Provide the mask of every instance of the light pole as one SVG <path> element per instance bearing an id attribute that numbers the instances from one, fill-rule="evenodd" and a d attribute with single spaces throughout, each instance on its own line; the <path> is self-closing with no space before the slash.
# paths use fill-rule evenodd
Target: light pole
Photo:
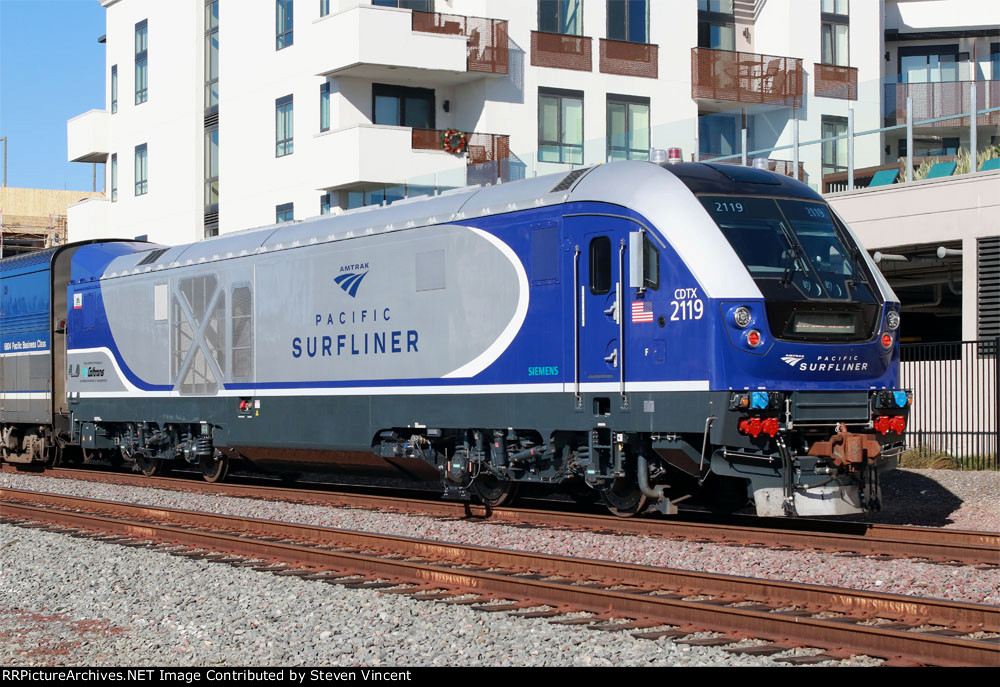
<path id="1" fill-rule="evenodd" d="M 0 141 L 2 141 L 4 150 L 3 153 L 3 182 L 2 186 L 5 187 L 7 186 L 7 137 L 0 137 Z"/>

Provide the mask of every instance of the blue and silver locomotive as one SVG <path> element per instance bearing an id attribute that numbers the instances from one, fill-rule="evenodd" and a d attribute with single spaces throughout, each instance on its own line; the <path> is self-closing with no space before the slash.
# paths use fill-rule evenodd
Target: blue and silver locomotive
<path id="1" fill-rule="evenodd" d="M 693 495 L 724 511 L 753 503 L 760 514 L 841 514 L 879 507 L 879 474 L 896 466 L 912 398 L 898 387 L 899 303 L 852 233 L 817 193 L 789 178 L 754 169 L 698 163 L 664 165 L 631 160 L 506 184 L 453 191 L 170 247 L 131 242 L 98 242 L 0 262 L 3 311 L 0 446 L 7 462 L 43 462 L 75 450 L 132 464 L 147 475 L 176 462 L 200 467 L 207 479 L 221 479 L 231 461 L 247 461 L 265 470 L 383 471 L 442 480 L 446 495 L 503 504 L 525 485 L 600 499 L 615 513 L 629 515 L 651 508 L 673 513 L 676 502 Z"/>

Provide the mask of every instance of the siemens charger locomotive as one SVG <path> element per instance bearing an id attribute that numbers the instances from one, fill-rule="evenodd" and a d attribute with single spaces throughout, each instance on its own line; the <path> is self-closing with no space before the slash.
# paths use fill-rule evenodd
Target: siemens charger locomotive
<path id="1" fill-rule="evenodd" d="M 653 508 L 669 514 L 689 495 L 727 511 L 753 502 L 759 514 L 836 514 L 879 508 L 879 474 L 895 467 L 913 397 L 898 387 L 898 300 L 851 233 L 819 195 L 794 180 L 757 169 L 695 163 L 664 165 L 630 160 L 495 186 L 464 189 L 171 247 L 124 241 L 78 244 L 1 261 L 0 444 L 4 461 L 25 465 L 73 456 L 123 461 L 150 475 L 171 464 L 197 465 L 208 480 L 222 479 L 233 460 L 276 471 L 383 471 L 442 482 L 445 496 L 506 503 L 525 485 L 600 499 L 615 513 L 629 515 Z"/>

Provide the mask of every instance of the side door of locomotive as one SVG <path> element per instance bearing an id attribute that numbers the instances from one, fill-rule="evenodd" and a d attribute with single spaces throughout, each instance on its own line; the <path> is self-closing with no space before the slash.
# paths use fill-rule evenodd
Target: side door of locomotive
<path id="1" fill-rule="evenodd" d="M 582 392 L 624 393 L 625 371 L 624 351 L 621 343 L 626 335 L 629 262 L 628 247 L 629 231 L 635 228 L 628 220 L 603 216 L 581 216 L 565 218 L 568 236 L 573 236 L 575 242 L 576 278 L 574 298 L 577 346 L 577 378 Z"/>

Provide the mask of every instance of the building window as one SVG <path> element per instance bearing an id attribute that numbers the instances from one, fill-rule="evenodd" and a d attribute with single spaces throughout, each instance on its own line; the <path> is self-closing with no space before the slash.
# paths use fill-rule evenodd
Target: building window
<path id="1" fill-rule="evenodd" d="M 219 96 L 219 4 L 218 0 L 209 0 L 205 5 L 205 108 L 213 108 L 218 106 Z"/>
<path id="2" fill-rule="evenodd" d="M 957 155 L 960 143 L 959 137 L 926 137 L 924 138 L 914 138 L 914 156 L 919 157 L 944 156 L 952 156 Z M 898 141 L 899 157 L 907 157 L 907 140 L 901 137 Z"/>
<path id="3" fill-rule="evenodd" d="M 148 31 L 147 20 L 142 20 L 135 25 L 135 104 L 140 104 L 148 101 Z"/>
<path id="4" fill-rule="evenodd" d="M 373 102 L 374 124 L 401 126 L 424 129 L 435 129 L 436 116 L 434 91 L 429 89 L 405 87 L 380 84 L 373 84 Z"/>
<path id="5" fill-rule="evenodd" d="M 320 5 L 319 12 L 321 17 L 329 15 L 329 0 L 320 0 Z"/>
<path id="6" fill-rule="evenodd" d="M 650 126 L 649 99 L 623 96 L 608 95 L 607 108 L 607 140 L 608 144 L 607 157 L 609 161 L 632 159 L 648 160 L 650 145 Z"/>
<path id="7" fill-rule="evenodd" d="M 330 127 L 330 84 L 328 81 L 321 84 L 320 89 L 320 131 L 328 131 Z"/>
<path id="8" fill-rule="evenodd" d="M 424 12 L 433 12 L 433 0 L 373 0 L 372 4 L 377 6 L 392 7 Z"/>
<path id="9" fill-rule="evenodd" d="M 542 89 L 539 93 L 539 145 L 538 160 L 544 162 L 583 164 L 583 93 L 579 91 L 567 91 L 552 89 Z"/>
<path id="10" fill-rule="evenodd" d="M 735 47 L 735 21 L 733 0 L 698 0 L 699 19 L 698 30 L 698 47 L 734 51 Z"/>
<path id="11" fill-rule="evenodd" d="M 134 168 L 135 190 L 134 195 L 138 196 L 146 194 L 148 190 L 148 163 L 147 144 L 142 144 L 135 147 L 135 163 Z"/>
<path id="12" fill-rule="evenodd" d="M 276 99 L 276 157 L 280 157 L 292 154 L 293 150 L 293 96 L 289 95 Z"/>
<path id="13" fill-rule="evenodd" d="M 320 214 L 322 215 L 331 214 L 332 198 L 332 194 L 328 192 L 321 195 L 320 200 Z"/>
<path id="14" fill-rule="evenodd" d="M 276 223 L 288 222 L 294 220 L 294 203 L 286 203 L 276 206 Z"/>
<path id="15" fill-rule="evenodd" d="M 209 206 L 218 204 L 219 200 L 219 130 L 217 125 L 205 131 L 205 192 L 204 205 Z"/>
<path id="16" fill-rule="evenodd" d="M 624 41 L 640 43 L 649 43 L 648 16 L 648 0 L 608 0 L 607 14 L 608 18 L 608 24 L 607 35 L 610 40 Z"/>
<path id="17" fill-rule="evenodd" d="M 823 64 L 829 65 L 846 66 L 850 65 L 849 54 L 849 25 L 848 0 L 823 0 L 821 7 L 822 11 L 821 18 L 821 59 Z"/>
<path id="18" fill-rule="evenodd" d="M 899 83 L 930 83 L 964 81 L 971 80 L 971 65 L 968 52 L 960 52 L 957 44 L 941 45 L 911 47 L 903 46 L 898 49 L 899 55 Z"/>
<path id="19" fill-rule="evenodd" d="M 276 0 L 276 49 L 280 50 L 293 44 L 293 0 Z"/>
<path id="20" fill-rule="evenodd" d="M 823 175 L 847 171 L 847 153 L 848 143 L 846 137 L 832 141 L 827 141 L 822 144 L 822 171 Z M 821 135 L 822 139 L 847 135 L 848 120 L 844 117 L 822 115 L 821 120 Z"/>
<path id="21" fill-rule="evenodd" d="M 583 35 L 583 19 L 582 0 L 538 0 L 538 27 L 540 32 L 580 36 Z"/>
<path id="22" fill-rule="evenodd" d="M 991 43 L 991 80 L 1000 81 L 1000 43 Z"/>
<path id="23" fill-rule="evenodd" d="M 115 153 L 111 155 L 111 202 L 116 202 L 118 198 L 118 163 L 117 154 Z"/>
<path id="24" fill-rule="evenodd" d="M 734 115 L 727 113 L 716 113 L 710 114 L 698 115 L 699 154 L 708 157 L 716 157 L 737 154 L 741 153 L 741 139 L 737 134 L 740 128 L 738 122 L 740 115 Z"/>
<path id="25" fill-rule="evenodd" d="M 118 74 L 117 65 L 113 65 L 111 68 L 111 113 L 114 114 L 118 112 Z"/>

